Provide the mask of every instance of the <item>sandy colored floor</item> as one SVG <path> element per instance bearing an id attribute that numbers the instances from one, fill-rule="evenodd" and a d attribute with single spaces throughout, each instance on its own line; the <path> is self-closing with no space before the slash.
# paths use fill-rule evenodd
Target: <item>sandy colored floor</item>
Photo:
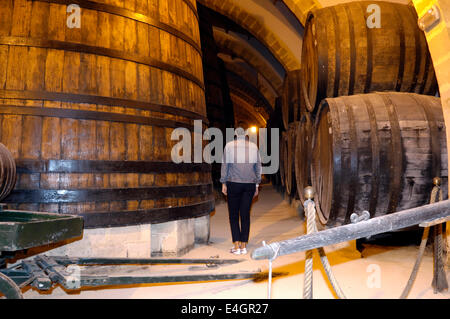
<path id="1" fill-rule="evenodd" d="M 362 258 L 353 241 L 325 248 L 334 273 L 347 298 L 367 298 L 371 299 L 399 297 L 408 279 L 418 252 L 418 246 L 413 245 L 397 247 L 367 245 Z M 268 261 L 255 261 L 250 258 L 250 251 L 261 246 L 263 240 L 268 243 L 298 236 L 305 232 L 304 224 L 295 209 L 290 205 L 269 185 L 262 190 L 258 200 L 252 207 L 250 242 L 248 246 L 249 254 L 242 256 L 235 256 L 228 252 L 231 246 L 227 207 L 224 203 L 218 204 L 211 220 L 211 244 L 198 246 L 183 257 L 190 258 L 208 258 L 212 256 L 223 258 L 244 258 L 242 263 L 219 268 L 223 272 L 248 271 L 261 269 L 265 273 L 268 268 Z M 169 298 L 177 299 L 214 298 L 240 298 L 244 299 L 257 298 L 267 298 L 268 281 L 263 279 L 259 281 L 247 280 L 239 280 L 175 284 L 157 284 L 126 287 L 116 287 L 105 289 L 89 289 L 68 293 L 58 286 L 46 295 L 29 288 L 24 294 L 25 298 Z M 274 272 L 285 273 L 273 279 L 272 298 L 302 298 L 304 274 L 304 252 L 280 257 L 273 262 Z M 427 249 L 414 285 L 408 298 L 423 298 L 450 299 L 450 292 L 434 294 L 431 287 L 432 273 L 432 257 L 431 250 Z M 314 298 L 335 298 L 316 253 L 314 264 Z M 172 270 L 168 268 L 162 270 L 168 275 Z M 137 271 L 149 271 L 141 266 Z M 126 273 L 132 270 L 123 268 Z M 448 272 L 450 283 L 450 268 Z"/>

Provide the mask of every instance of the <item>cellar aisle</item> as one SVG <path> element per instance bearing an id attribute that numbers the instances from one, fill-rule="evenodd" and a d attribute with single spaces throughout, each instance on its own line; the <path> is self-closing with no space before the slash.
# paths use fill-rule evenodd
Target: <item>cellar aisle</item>
<path id="1" fill-rule="evenodd" d="M 353 241 L 326 248 L 333 271 L 347 298 L 367 298 L 371 299 L 386 298 L 398 298 L 408 279 L 418 251 L 418 246 L 394 247 L 367 245 L 362 259 Z M 245 262 L 221 268 L 224 271 L 230 272 L 244 270 L 254 270 L 260 268 L 263 272 L 268 270 L 268 261 L 253 261 L 250 256 L 252 250 L 262 245 L 262 241 L 271 242 L 291 238 L 304 233 L 304 225 L 296 210 L 287 203 L 272 187 L 267 185 L 262 190 L 252 209 L 250 242 L 248 246 L 249 254 L 242 256 L 236 256 L 229 253 L 231 245 L 226 203 L 219 203 L 211 218 L 211 245 L 199 245 L 183 257 L 190 258 L 208 258 L 212 256 L 223 258 L 244 258 Z M 215 282 L 205 282 L 182 284 L 159 284 L 103 289 L 88 289 L 69 294 L 58 287 L 49 294 L 41 294 L 29 288 L 24 294 L 25 298 L 168 298 L 180 299 L 213 298 L 227 299 L 231 298 L 246 299 L 267 297 L 267 280 L 238 280 Z M 298 253 L 277 258 L 273 263 L 274 271 L 282 274 L 274 277 L 272 289 L 272 298 L 302 298 L 304 263 L 304 253 Z M 427 249 L 419 272 L 409 298 L 425 298 L 446 299 L 450 298 L 450 293 L 434 294 L 431 287 L 432 273 L 432 257 L 431 250 Z M 334 298 L 331 288 L 321 267 L 320 261 L 316 253 L 314 263 L 314 298 Z"/>

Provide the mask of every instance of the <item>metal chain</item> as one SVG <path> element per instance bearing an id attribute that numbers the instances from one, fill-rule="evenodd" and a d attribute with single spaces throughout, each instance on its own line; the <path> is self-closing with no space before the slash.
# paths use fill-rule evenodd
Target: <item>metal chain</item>
<path id="1" fill-rule="evenodd" d="M 409 294 L 413 284 L 417 276 L 418 270 L 424 254 L 426 247 L 427 242 L 429 235 L 429 231 L 430 227 L 424 227 L 424 229 L 418 255 L 409 279 L 399 299 L 406 299 Z M 442 201 L 443 197 L 442 190 L 439 186 L 435 185 L 432 190 L 430 198 L 430 204 L 435 203 L 438 194 L 438 201 Z"/>
<path id="2" fill-rule="evenodd" d="M 423 232 L 422 239 L 419 250 L 418 256 L 415 263 L 409 279 L 400 297 L 400 299 L 406 299 L 408 295 L 417 276 L 417 275 L 422 258 L 424 254 L 427 242 L 429 235 L 429 227 L 425 227 Z"/>
<path id="3" fill-rule="evenodd" d="M 322 264 L 329 280 L 338 298 L 342 299 L 346 299 L 346 297 L 339 285 L 331 269 L 331 266 L 326 255 L 325 251 L 323 247 L 319 247 L 318 250 Z"/>

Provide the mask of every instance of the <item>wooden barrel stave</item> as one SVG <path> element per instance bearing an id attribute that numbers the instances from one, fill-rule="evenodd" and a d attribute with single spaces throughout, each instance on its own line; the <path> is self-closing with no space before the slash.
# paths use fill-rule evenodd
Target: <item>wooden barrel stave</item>
<path id="1" fill-rule="evenodd" d="M 279 167 L 276 173 L 270 175 L 270 181 L 277 191 L 281 190 L 281 173 L 282 158 L 281 153 L 282 155 L 281 145 L 280 141 L 281 141 L 281 134 L 278 134 L 280 140 L 278 141 L 278 147 L 277 149 L 278 153 L 274 155 L 274 147 L 272 143 L 268 143 L 267 148 L 267 153 L 273 156 L 278 156 Z M 280 103 L 279 105 L 280 97 L 276 98 L 276 107 L 274 112 L 270 116 L 267 122 L 266 129 L 267 127 L 267 141 L 272 141 L 272 130 L 276 129 L 279 133 L 280 128 L 279 125 L 279 115 L 280 115 L 279 111 Z"/>
<path id="2" fill-rule="evenodd" d="M 210 195 L 210 168 L 192 165 L 182 171 L 170 168 L 141 169 L 160 163 L 171 163 L 170 151 L 175 142 L 170 140 L 171 133 L 175 127 L 186 127 L 192 131 L 193 119 L 206 119 L 200 45 L 197 16 L 187 1 L 174 1 L 170 11 L 164 1 L 159 7 L 157 2 L 130 1 L 120 7 L 113 3 L 93 3 L 81 0 L 81 29 L 66 28 L 66 6 L 56 1 L 3 1 L 1 10 L 7 18 L 0 25 L 0 72 L 1 140 L 9 149 L 18 163 L 28 160 L 37 162 L 70 160 L 93 163 L 101 160 L 106 166 L 119 162 L 126 168 L 119 173 L 113 170 L 91 171 L 92 167 L 76 172 L 43 170 L 33 171 L 27 166 L 21 166 L 16 188 L 6 201 L 13 202 L 16 208 L 78 214 L 85 216 L 85 227 L 122 226 L 113 220 L 120 219 L 126 224 L 167 221 L 184 217 L 181 211 L 170 217 L 171 210 L 179 207 L 213 202 Z M 120 200 L 106 199 L 104 195 L 95 194 L 94 189 L 112 190 L 111 194 L 144 189 L 146 195 L 138 199 L 123 195 Z M 60 192 L 72 191 L 91 196 L 82 200 L 46 197 L 53 189 Z M 31 190 L 43 201 L 15 203 L 14 199 Z M 213 204 L 195 211 L 191 209 L 185 217 L 209 213 Z M 137 213 L 135 218 L 127 214 L 128 222 L 118 216 L 128 211 Z M 164 196 L 156 195 L 155 190 L 169 187 Z M 193 192 L 186 192 L 181 186 L 194 186 Z M 195 185 L 206 185 L 202 191 L 194 191 Z M 101 213 L 98 218 L 89 213 Z"/>
<path id="3" fill-rule="evenodd" d="M 291 119 L 290 118 L 291 115 L 289 107 L 289 81 L 287 76 L 285 76 L 285 77 L 282 90 L 281 101 L 281 112 L 282 128 L 286 130 L 288 129 L 289 123 Z"/>
<path id="4" fill-rule="evenodd" d="M 289 124 L 289 128 L 286 132 L 286 137 L 284 153 L 285 171 L 285 180 L 286 192 L 288 195 L 295 196 L 296 192 L 295 165 L 295 148 L 296 134 L 298 122 L 294 122 Z"/>
<path id="5" fill-rule="evenodd" d="M 309 15 L 305 29 L 304 43 L 302 51 L 302 69 L 301 80 L 306 89 L 306 96 L 303 101 L 310 112 L 315 112 L 320 101 L 327 97 L 333 97 L 378 91 L 400 91 L 434 95 L 437 90 L 437 83 L 424 35 L 417 25 L 417 16 L 413 7 L 394 3 L 380 2 L 359 1 L 351 3 L 347 3 L 316 10 Z M 365 11 L 370 4 L 377 4 L 380 8 L 381 28 L 368 28 L 366 22 L 370 14 Z"/>
<path id="6" fill-rule="evenodd" d="M 288 130 L 290 123 L 300 120 L 300 116 L 304 111 L 304 106 L 302 106 L 301 101 L 300 70 L 294 70 L 286 73 L 282 93 L 282 124 L 284 129 Z"/>
<path id="7" fill-rule="evenodd" d="M 298 124 L 296 128 L 295 149 L 294 164 L 295 176 L 295 180 L 297 192 L 299 198 L 302 203 L 306 202 L 306 198 L 304 198 L 304 188 L 311 185 L 311 178 L 310 174 L 311 160 L 312 132 L 313 134 L 312 126 L 312 122 L 309 114 L 306 113 L 302 116 L 302 120 Z"/>
<path id="8" fill-rule="evenodd" d="M 283 125 L 281 117 L 282 115 L 282 97 L 280 96 L 275 99 L 274 111 L 271 113 L 266 126 L 268 130 L 268 134 L 267 139 L 269 142 L 271 139 L 271 130 L 275 129 L 279 131 L 278 154 L 273 154 L 272 147 L 271 143 L 268 144 L 268 153 L 273 155 L 277 155 L 279 160 L 279 168 L 276 173 L 271 175 L 272 184 L 275 186 L 278 191 L 282 190 L 284 182 L 282 179 L 283 151 L 282 146 L 283 148 L 282 138 L 283 140 Z"/>
<path id="9" fill-rule="evenodd" d="M 447 176 L 446 145 L 443 117 L 439 99 L 410 93 L 372 93 L 324 100 L 321 104 L 316 122 L 312 166 L 312 179 L 318 198 L 321 221 L 329 226 L 348 223 L 351 213 L 368 209 L 373 217 L 426 204 L 429 200 L 432 184 L 432 178 L 438 175 L 442 178 L 444 195 L 447 196 L 446 180 Z"/>
<path id="10" fill-rule="evenodd" d="M 280 139 L 280 170 L 281 184 L 282 188 L 286 191 L 286 184 L 287 164 L 287 152 L 288 138 L 287 131 L 283 131 L 281 134 Z"/>

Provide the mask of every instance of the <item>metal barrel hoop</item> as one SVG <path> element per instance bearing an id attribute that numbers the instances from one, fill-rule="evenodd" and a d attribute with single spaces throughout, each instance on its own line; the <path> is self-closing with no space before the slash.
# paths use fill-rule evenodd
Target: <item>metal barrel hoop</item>
<path id="1" fill-rule="evenodd" d="M 23 299 L 23 296 L 19 287 L 14 281 L 7 276 L 0 272 L 0 293 L 2 293 L 6 299 Z"/>

